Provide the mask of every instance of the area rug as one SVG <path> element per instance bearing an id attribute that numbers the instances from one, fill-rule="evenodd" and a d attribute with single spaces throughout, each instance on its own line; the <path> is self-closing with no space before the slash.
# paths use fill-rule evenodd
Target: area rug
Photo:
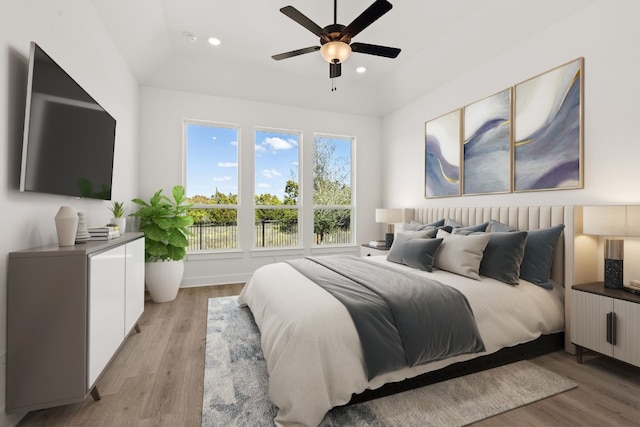
<path id="1" fill-rule="evenodd" d="M 526 361 L 521 361 L 503 366 L 362 403 L 335 408 L 328 413 L 321 426 L 463 426 L 551 396 L 578 387 L 575 383 Z M 209 298 L 206 344 L 202 417 L 202 427 L 225 426 L 272 426 L 277 409 L 268 398 L 268 374 L 260 345 L 260 334 L 249 309 L 237 306 L 237 297 Z"/>

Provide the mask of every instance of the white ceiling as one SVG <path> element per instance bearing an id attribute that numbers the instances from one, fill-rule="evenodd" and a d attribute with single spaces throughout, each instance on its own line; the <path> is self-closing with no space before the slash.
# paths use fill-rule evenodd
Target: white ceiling
<path id="1" fill-rule="evenodd" d="M 591 0 L 390 0 L 394 8 L 355 37 L 354 41 L 402 48 L 399 58 L 391 59 L 355 53 L 342 65 L 342 76 L 336 80 L 337 91 L 331 92 L 328 64 L 316 52 L 280 61 L 271 60 L 271 55 L 320 44 L 317 36 L 278 11 L 284 6 L 291 5 L 322 27 L 333 22 L 333 0 L 91 0 L 109 32 L 141 85 L 158 87 L 344 112 L 380 116 L 392 111 L 499 52 L 516 44 L 595 1 Z M 371 4 L 374 0 L 338 0 L 338 23 L 347 25 Z M 208 36 L 215 36 L 223 42 L 217 48 L 206 43 Z M 184 35 L 185 31 L 198 35 L 197 41 L 191 42 Z M 356 66 L 367 66 L 366 74 L 355 73 Z"/>

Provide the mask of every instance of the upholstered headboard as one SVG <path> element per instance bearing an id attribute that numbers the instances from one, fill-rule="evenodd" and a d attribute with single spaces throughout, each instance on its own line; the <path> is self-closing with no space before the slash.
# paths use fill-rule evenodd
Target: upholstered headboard
<path id="1" fill-rule="evenodd" d="M 413 220 L 423 223 L 433 222 L 443 218 L 450 219 L 463 226 L 476 225 L 492 220 L 496 220 L 513 227 L 523 230 L 539 229 L 561 224 L 565 225 L 564 231 L 557 247 L 550 277 L 556 282 L 565 286 L 565 349 L 573 353 L 574 348 L 570 341 L 570 288 L 575 282 L 576 269 L 574 264 L 576 259 L 575 248 L 575 241 L 577 226 L 581 231 L 582 206 L 510 206 L 505 207 L 423 207 L 415 208 L 413 214 Z"/>

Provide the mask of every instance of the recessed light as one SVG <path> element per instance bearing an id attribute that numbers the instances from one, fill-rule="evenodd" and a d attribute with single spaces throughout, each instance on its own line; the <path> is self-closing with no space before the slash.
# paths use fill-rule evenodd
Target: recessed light
<path id="1" fill-rule="evenodd" d="M 356 72 L 361 74 L 366 72 L 366 68 L 362 66 L 356 68 Z"/>
<path id="2" fill-rule="evenodd" d="M 208 40 L 209 43 L 214 46 L 217 46 L 221 44 L 221 41 L 217 38 L 213 37 L 209 37 Z"/>

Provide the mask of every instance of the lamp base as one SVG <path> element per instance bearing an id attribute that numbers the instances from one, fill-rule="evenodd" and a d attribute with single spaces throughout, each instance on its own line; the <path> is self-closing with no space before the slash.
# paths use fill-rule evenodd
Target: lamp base
<path id="1" fill-rule="evenodd" d="M 391 247 L 392 243 L 393 245 L 394 237 L 394 233 L 386 233 L 385 236 L 385 246 L 387 247 Z"/>
<path id="2" fill-rule="evenodd" d="M 619 259 L 605 259 L 604 280 L 604 285 L 606 288 L 619 289 L 623 288 L 623 260 Z"/>

